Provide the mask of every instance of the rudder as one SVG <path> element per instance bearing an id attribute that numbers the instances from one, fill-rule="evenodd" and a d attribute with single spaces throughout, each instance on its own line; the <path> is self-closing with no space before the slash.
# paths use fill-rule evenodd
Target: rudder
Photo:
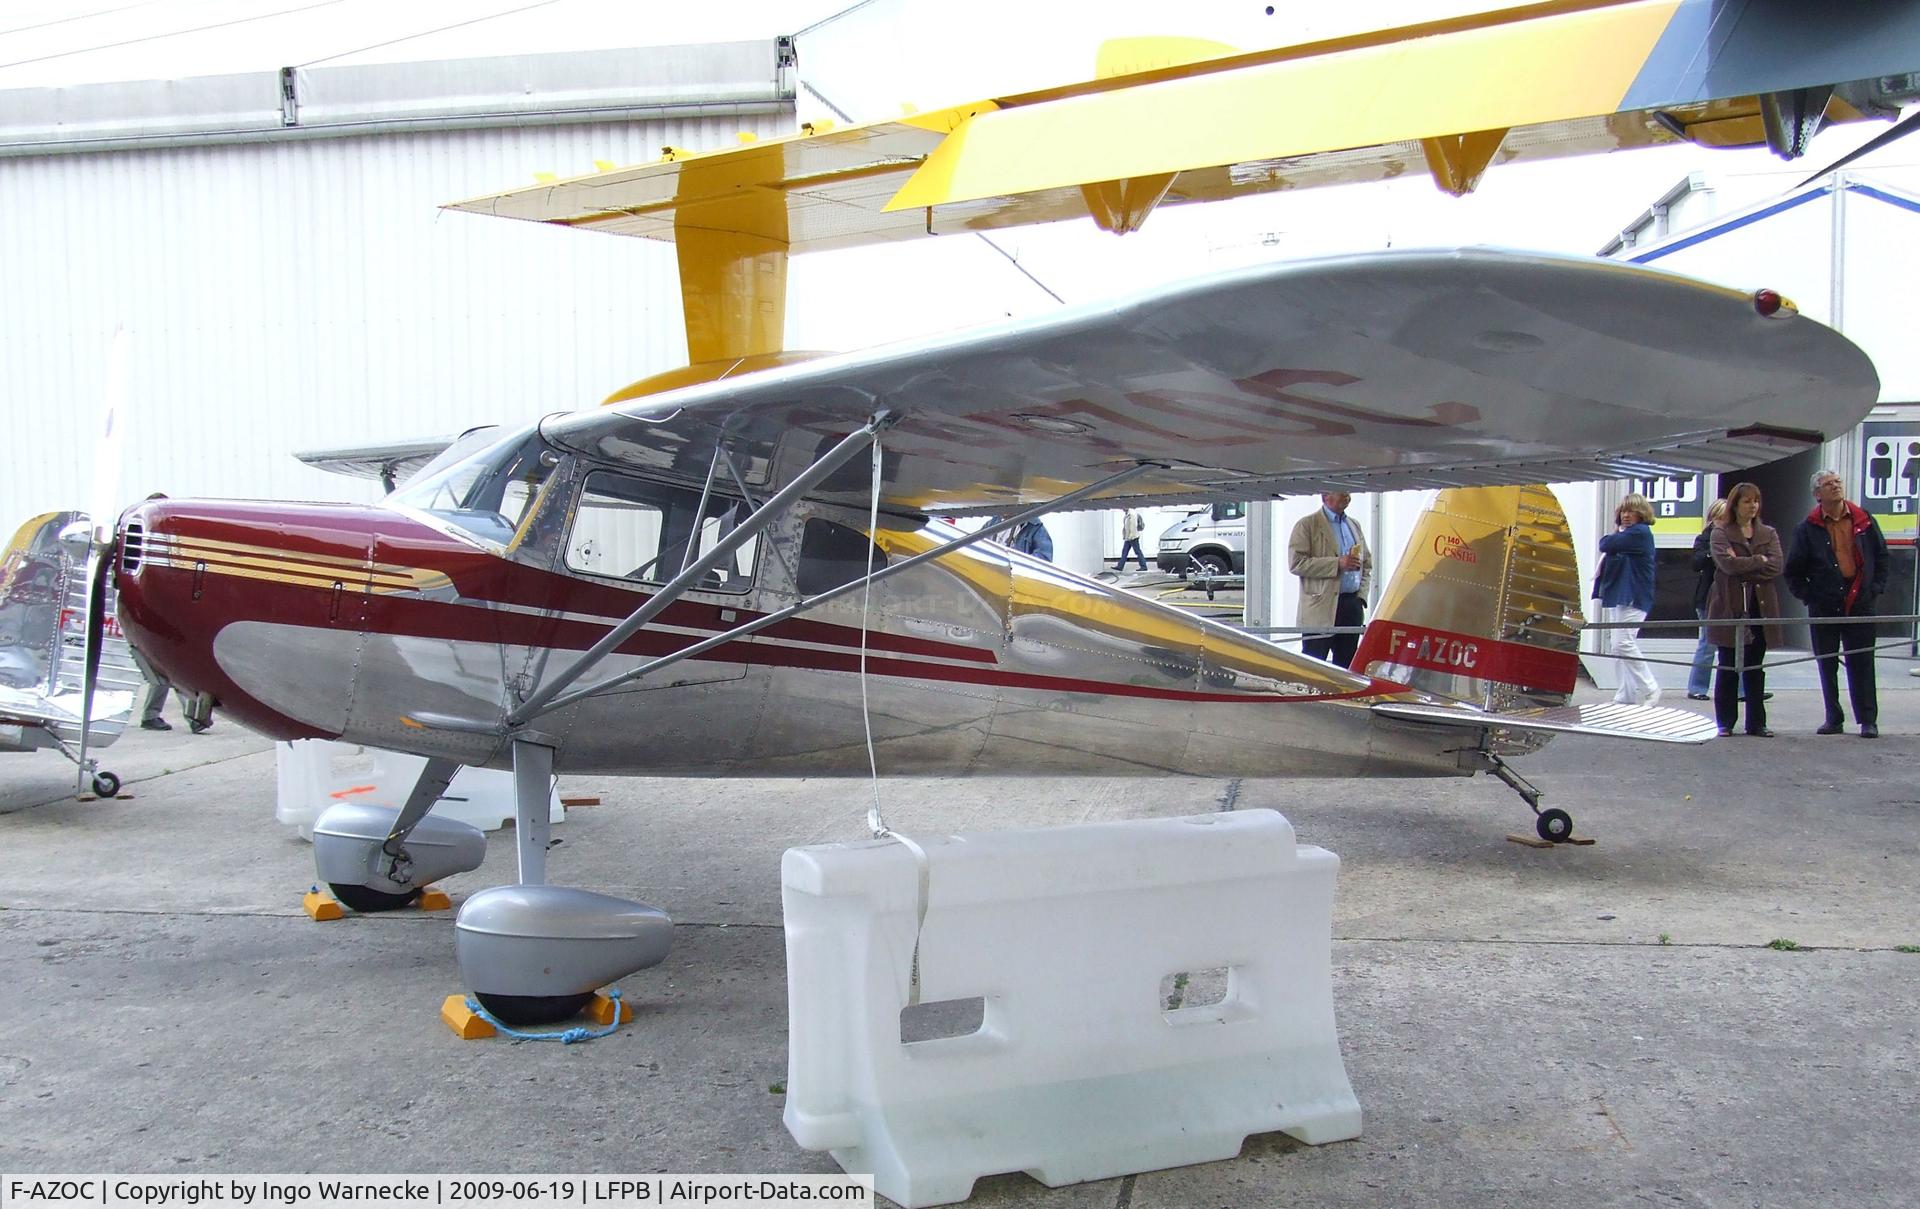
<path id="1" fill-rule="evenodd" d="M 1578 631 L 1584 623 L 1577 560 L 1566 516 L 1548 487 L 1534 486 L 1444 489 L 1417 523 L 1406 550 L 1357 649 L 1353 670 L 1495 711 L 1566 704 L 1571 698 L 1578 669 Z"/>

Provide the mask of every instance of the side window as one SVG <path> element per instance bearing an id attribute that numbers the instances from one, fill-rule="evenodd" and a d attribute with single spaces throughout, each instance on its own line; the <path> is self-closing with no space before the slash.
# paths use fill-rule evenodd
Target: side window
<path id="1" fill-rule="evenodd" d="M 696 518 L 700 492 L 597 470 L 586 478 L 566 545 L 565 564 L 571 569 L 597 575 L 650 583 L 665 583 L 692 561 L 714 549 L 748 512 L 741 501 L 716 495 L 708 497 L 703 514 Z M 744 592 L 751 584 L 758 536 L 748 540 L 695 586 L 703 591 Z"/>
<path id="2" fill-rule="evenodd" d="M 1212 516 L 1215 521 L 1228 521 L 1242 518 L 1245 514 L 1246 505 L 1242 503 L 1221 503 L 1213 506 Z"/>
<path id="3" fill-rule="evenodd" d="M 820 518 L 810 518 L 804 525 L 796 583 L 797 591 L 803 596 L 813 596 L 866 576 L 870 556 L 875 572 L 888 565 L 887 555 L 855 529 Z"/>

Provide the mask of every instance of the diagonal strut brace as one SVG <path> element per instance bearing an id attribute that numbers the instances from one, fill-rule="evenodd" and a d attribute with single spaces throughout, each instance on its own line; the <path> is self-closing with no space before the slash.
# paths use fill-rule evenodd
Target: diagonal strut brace
<path id="1" fill-rule="evenodd" d="M 882 409 L 755 510 L 710 550 L 661 587 L 649 600 L 519 706 L 506 718 L 506 729 L 513 730 L 548 711 L 546 707 L 570 685 L 637 632 L 749 539 L 756 535 L 789 506 L 875 440 L 881 431 L 898 421 L 898 414 Z"/>
<path id="2" fill-rule="evenodd" d="M 1153 470 L 1166 468 L 1161 463 L 1143 462 L 1014 515 L 998 523 L 941 544 L 882 569 L 683 648 L 664 654 L 615 678 L 545 701 L 537 713 L 528 714 L 530 719 L 645 676 L 680 661 L 750 635 L 888 577 L 1018 527 L 1026 521 L 1070 505 Z"/>
<path id="3" fill-rule="evenodd" d="M 751 514 L 709 552 L 688 565 L 637 610 L 519 707 L 506 721 L 505 731 L 522 731 L 530 720 L 551 709 L 550 701 L 630 637 L 806 492 L 875 440 L 880 432 L 897 421 L 897 414 L 882 409 Z M 402 882 L 409 859 L 402 844 L 441 796 L 460 767 L 459 761 L 436 757 L 427 762 L 381 848 L 388 859 L 389 875 Z M 514 737 L 517 814 L 528 815 L 525 798 L 541 777 L 536 767 L 543 757 L 550 773 L 551 751 L 535 736 L 525 734 Z M 522 883 L 544 881 L 544 842 L 532 845 L 523 837 L 518 842 Z M 720 458 L 718 450 L 702 495 L 703 505 Z M 544 814 L 537 820 L 544 828 Z"/>
<path id="4" fill-rule="evenodd" d="M 458 761 L 440 757 L 431 757 L 422 769 L 402 809 L 396 817 L 382 846 L 382 852 L 388 859 L 386 875 L 397 884 L 404 885 L 409 881 L 408 869 L 412 862 L 403 846 L 405 840 L 435 804 L 444 796 L 451 781 L 462 767 Z"/>

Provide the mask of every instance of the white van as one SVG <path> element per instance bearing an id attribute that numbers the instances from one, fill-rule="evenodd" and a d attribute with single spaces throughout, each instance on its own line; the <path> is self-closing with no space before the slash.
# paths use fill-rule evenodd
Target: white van
<path id="1" fill-rule="evenodd" d="M 1245 572 L 1247 507 L 1245 503 L 1217 503 L 1209 510 L 1197 511 L 1165 530 L 1158 540 L 1157 565 L 1161 570 L 1174 572 L 1183 578 L 1204 566 L 1210 574 L 1241 574 Z"/>

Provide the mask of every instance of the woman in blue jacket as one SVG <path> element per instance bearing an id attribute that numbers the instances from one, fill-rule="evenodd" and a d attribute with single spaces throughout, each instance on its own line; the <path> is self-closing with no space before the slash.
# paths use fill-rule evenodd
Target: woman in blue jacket
<path id="1" fill-rule="evenodd" d="M 1652 509 L 1643 494 L 1629 494 L 1616 510 L 1616 531 L 1601 538 L 1599 545 L 1603 556 L 1594 588 L 1604 622 L 1625 623 L 1622 628 L 1607 631 L 1620 678 L 1614 701 L 1623 704 L 1657 704 L 1662 693 L 1637 643 L 1637 624 L 1645 620 L 1653 606 L 1655 545 L 1651 529 Z"/>

